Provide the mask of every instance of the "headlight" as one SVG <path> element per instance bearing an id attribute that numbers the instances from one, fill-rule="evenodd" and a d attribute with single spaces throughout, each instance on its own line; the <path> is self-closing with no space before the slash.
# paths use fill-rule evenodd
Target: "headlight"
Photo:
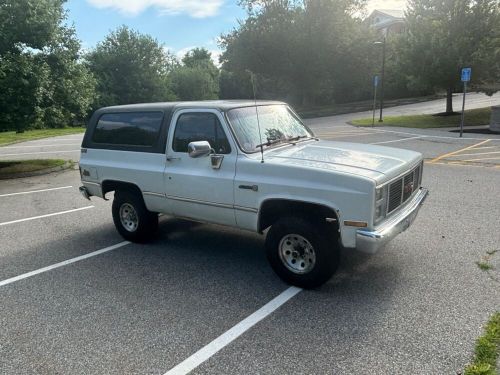
<path id="1" fill-rule="evenodd" d="M 383 219 L 386 215 L 386 206 L 387 188 L 387 184 L 386 186 L 379 188 L 376 189 L 375 196 L 375 209 L 374 222 L 376 223 Z"/>

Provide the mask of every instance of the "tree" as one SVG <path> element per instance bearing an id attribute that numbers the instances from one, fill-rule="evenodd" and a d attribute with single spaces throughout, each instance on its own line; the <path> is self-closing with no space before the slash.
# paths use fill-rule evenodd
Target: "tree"
<path id="1" fill-rule="evenodd" d="M 259 83 L 259 97 L 280 97 L 305 107 L 318 104 L 360 99 L 368 95 L 370 91 L 369 85 L 373 62 L 368 59 L 375 37 L 366 25 L 356 15 L 363 5 L 363 1 L 345 0 L 246 0 L 239 3 L 247 8 L 248 19 L 230 33 L 222 36 L 221 42 L 224 52 L 221 59 L 223 69 L 238 75 L 248 70 L 256 73 Z"/>
<path id="2" fill-rule="evenodd" d="M 63 6 L 64 0 L 1 0 L 0 5 L 0 107 L 0 130 L 14 130 L 21 132 L 30 127 L 65 126 L 78 121 L 81 122 L 86 117 L 93 99 L 95 83 L 91 74 L 82 64 L 79 53 L 80 43 L 75 35 L 75 31 L 64 24 L 66 15 Z"/>
<path id="3" fill-rule="evenodd" d="M 43 87 L 42 102 L 43 113 L 40 117 L 41 127 L 63 127 L 73 123 L 82 123 L 91 109 L 96 93 L 96 81 L 93 75 L 81 60 L 80 51 L 80 43 L 77 39 L 73 28 L 62 27 L 58 32 L 54 39 L 36 58 L 49 67 L 49 75 Z"/>
<path id="4" fill-rule="evenodd" d="M 97 79 L 97 89 L 99 97 L 95 105 L 95 107 L 144 102 L 167 101 L 175 98 L 169 86 L 168 75 L 172 68 L 173 59 L 158 41 L 150 36 L 130 29 L 126 26 L 122 26 L 108 35 L 103 42 L 99 43 L 96 48 L 87 55 L 88 66 Z"/>
<path id="5" fill-rule="evenodd" d="M 473 79 L 479 89 L 490 82 L 497 82 L 500 76 L 499 51 L 500 10 L 498 0 L 449 0 L 445 1 L 435 0 L 410 0 L 406 14 L 407 33 L 401 41 L 399 48 L 402 69 L 406 72 L 410 86 L 417 88 L 445 89 L 447 93 L 446 110 L 447 114 L 453 113 L 452 100 L 452 93 L 460 87 L 460 70 L 464 67 L 472 67 Z"/>
<path id="6" fill-rule="evenodd" d="M 0 0 L 0 56 L 8 52 L 21 50 L 24 46 L 40 50 L 44 48 L 57 32 L 64 17 L 64 12 L 63 5 L 66 0 Z"/>
<path id="7" fill-rule="evenodd" d="M 219 71 L 212 60 L 211 53 L 207 50 L 203 48 L 194 48 L 187 53 L 182 59 L 182 65 L 177 66 L 170 74 L 170 79 L 172 84 L 172 88 L 177 97 L 182 100 L 204 100 L 217 99 L 219 96 Z"/>
<path id="8" fill-rule="evenodd" d="M 10 52 L 0 56 L 0 131 L 15 130 L 20 133 L 35 123 L 42 111 L 41 106 L 43 87 L 49 76 L 49 67 L 45 64 L 41 64 L 32 53 L 14 53 Z"/>

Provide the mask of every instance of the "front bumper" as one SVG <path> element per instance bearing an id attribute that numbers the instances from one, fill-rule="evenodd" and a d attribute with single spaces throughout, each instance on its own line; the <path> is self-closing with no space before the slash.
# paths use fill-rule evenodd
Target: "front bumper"
<path id="1" fill-rule="evenodd" d="M 374 253 L 390 241 L 399 234 L 406 230 L 412 223 L 416 217 L 420 208 L 428 194 L 428 190 L 424 188 L 420 188 L 419 192 L 398 212 L 373 230 L 363 229 L 357 230 L 356 239 L 356 249 L 363 252 L 370 253 Z"/>

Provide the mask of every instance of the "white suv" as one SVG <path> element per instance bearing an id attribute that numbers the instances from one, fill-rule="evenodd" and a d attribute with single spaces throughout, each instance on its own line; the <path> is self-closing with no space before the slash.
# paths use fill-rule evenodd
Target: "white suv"
<path id="1" fill-rule="evenodd" d="M 215 101 L 209 102 L 154 103 L 109 107 L 96 111 L 89 124 L 82 145 L 80 164 L 82 184 L 80 190 L 87 199 L 93 196 L 104 198 L 108 192 L 115 191 L 112 209 L 114 222 L 121 235 L 128 240 L 138 242 L 148 241 L 157 229 L 159 213 L 199 221 L 220 224 L 260 233 L 267 231 L 266 246 L 267 256 L 273 269 L 286 282 L 303 287 L 315 287 L 327 281 L 338 267 L 341 248 L 353 248 L 372 253 L 410 225 L 427 195 L 427 190 L 420 187 L 423 167 L 422 154 L 413 151 L 370 145 L 319 140 L 286 103 L 266 101 Z"/>

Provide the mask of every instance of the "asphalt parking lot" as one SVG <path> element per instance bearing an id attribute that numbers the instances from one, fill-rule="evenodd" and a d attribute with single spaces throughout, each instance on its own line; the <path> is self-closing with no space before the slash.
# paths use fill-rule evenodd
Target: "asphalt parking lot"
<path id="1" fill-rule="evenodd" d="M 475 341 L 488 317 L 500 307 L 500 251 L 490 258 L 497 271 L 484 272 L 474 264 L 488 253 L 499 249 L 500 136 L 468 134 L 465 140 L 447 131 L 395 129 L 361 129 L 348 126 L 341 117 L 309 121 L 309 125 L 323 138 L 408 148 L 423 152 L 426 159 L 422 184 L 432 191 L 413 226 L 374 256 L 345 251 L 340 271 L 323 287 L 308 292 L 289 287 L 278 279 L 266 262 L 261 236 L 213 225 L 195 224 L 162 216 L 158 238 L 146 245 L 124 243 L 113 227 L 110 201 L 86 201 L 78 194 L 79 176 L 76 170 L 42 176 L 0 182 L 0 374 L 148 374 L 185 373 L 189 369 L 198 374 L 456 374 L 471 358 Z M 78 158 L 79 135 L 24 143 L 16 149 L 1 148 L 0 158 L 26 157 L 6 154 L 33 152 L 34 157 L 43 145 L 53 157 Z"/>

